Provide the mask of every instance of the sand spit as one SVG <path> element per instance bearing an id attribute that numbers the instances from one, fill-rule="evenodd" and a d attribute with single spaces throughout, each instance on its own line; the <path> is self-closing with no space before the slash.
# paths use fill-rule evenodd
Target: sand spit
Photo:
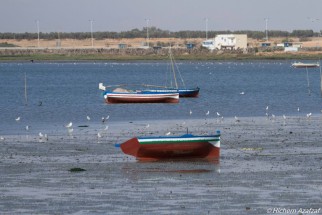
<path id="1" fill-rule="evenodd" d="M 318 116 L 308 118 L 304 116 L 283 118 L 277 116 L 273 118 L 260 117 L 256 118 L 223 119 L 219 118 L 162 121 L 118 122 L 110 122 L 107 131 L 104 124 L 91 124 L 87 127 L 75 127 L 73 133 L 63 132 L 56 133 L 48 131 L 48 139 L 40 139 L 39 134 L 3 135 L 0 141 L 0 210 L 2 214 L 272 214 L 278 211 L 295 210 L 297 215 L 304 209 L 321 209 L 322 167 L 322 118 Z M 151 135 L 156 136 L 171 132 L 174 136 L 186 133 L 187 127 L 192 134 L 205 134 L 221 130 L 222 138 L 220 163 L 211 163 L 200 161 L 169 161 L 144 163 L 138 162 L 133 158 L 125 155 L 113 145 L 135 136 Z M 81 168 L 87 171 L 75 172 L 68 171 L 73 168 Z"/>

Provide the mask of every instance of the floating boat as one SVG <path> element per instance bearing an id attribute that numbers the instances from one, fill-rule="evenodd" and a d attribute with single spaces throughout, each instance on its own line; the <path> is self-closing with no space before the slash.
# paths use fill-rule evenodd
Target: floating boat
<path id="1" fill-rule="evenodd" d="M 105 90 L 103 94 L 106 103 L 178 103 L 179 101 L 179 93 L 173 93 L 153 92 L 146 92 L 138 90 L 128 90 L 120 88 L 117 88 L 112 91 L 108 91 L 103 85 L 104 84 L 100 83 L 99 86 L 100 89 Z"/>
<path id="2" fill-rule="evenodd" d="M 155 89 L 146 89 L 141 91 L 146 92 L 151 92 L 168 93 L 179 93 L 179 97 L 198 97 L 200 88 L 198 87 L 194 88 L 173 88 Z"/>
<path id="3" fill-rule="evenodd" d="M 204 159 L 211 160 L 219 159 L 220 155 L 220 131 L 217 131 L 217 133 L 213 135 L 201 136 L 195 136 L 191 134 L 187 134 L 180 136 L 171 136 L 149 137 L 135 137 L 121 144 L 115 146 L 120 146 L 120 147 L 124 153 L 135 157 L 139 160 L 152 160 L 169 159 L 200 158 Z"/>
<path id="4" fill-rule="evenodd" d="M 296 62 L 292 64 L 292 67 L 297 68 L 313 68 L 318 67 L 321 65 L 318 63 L 308 63 Z"/>

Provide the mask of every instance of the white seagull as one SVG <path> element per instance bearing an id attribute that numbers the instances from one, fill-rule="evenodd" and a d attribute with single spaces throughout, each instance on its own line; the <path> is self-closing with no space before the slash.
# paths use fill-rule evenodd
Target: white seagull
<path id="1" fill-rule="evenodd" d="M 190 110 L 189 114 L 192 115 L 192 110 Z"/>
<path id="2" fill-rule="evenodd" d="M 71 128 L 72 126 L 72 122 L 68 123 L 70 124 L 65 125 L 66 128 Z"/>
<path id="3" fill-rule="evenodd" d="M 210 114 L 209 109 L 206 113 L 206 117 L 207 116 Z"/>
<path id="4" fill-rule="evenodd" d="M 102 137 L 100 133 L 98 131 L 97 136 L 99 138 L 101 138 Z"/>
<path id="5" fill-rule="evenodd" d="M 20 121 L 21 117 L 20 119 L 20 116 L 15 119 L 17 122 Z"/>
<path id="6" fill-rule="evenodd" d="M 170 132 L 166 133 L 166 135 L 168 136 L 172 133 Z"/>
<path id="7" fill-rule="evenodd" d="M 89 120 L 92 119 L 88 116 L 86 117 L 88 121 Z"/>

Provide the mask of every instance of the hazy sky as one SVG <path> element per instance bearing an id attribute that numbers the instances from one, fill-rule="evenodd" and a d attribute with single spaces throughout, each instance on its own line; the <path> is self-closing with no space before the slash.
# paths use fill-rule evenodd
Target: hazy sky
<path id="1" fill-rule="evenodd" d="M 39 20 L 39 27 L 41 32 L 90 32 L 90 20 L 94 20 L 93 25 L 93 31 L 126 31 L 136 28 L 141 29 L 147 25 L 146 19 L 149 19 L 149 26 L 154 26 L 161 29 L 174 31 L 185 30 L 206 30 L 206 24 L 205 18 L 208 18 L 208 30 L 265 30 L 265 18 L 269 18 L 268 25 L 268 30 L 285 30 L 290 31 L 300 29 L 312 29 L 319 32 L 322 28 L 322 0 L 219 0 L 103 0 L 0 0 L 0 32 L 37 32 L 37 27 L 36 20 Z"/>

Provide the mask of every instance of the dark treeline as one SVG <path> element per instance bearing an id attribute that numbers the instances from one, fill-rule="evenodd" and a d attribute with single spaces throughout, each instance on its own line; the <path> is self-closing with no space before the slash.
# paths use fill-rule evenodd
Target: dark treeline
<path id="1" fill-rule="evenodd" d="M 155 27 L 151 27 L 148 29 L 149 37 L 152 38 L 167 38 L 171 37 L 178 38 L 184 38 L 188 39 L 195 38 L 206 38 L 206 31 L 184 31 L 172 32 L 167 30 L 163 30 Z M 143 28 L 142 30 L 137 29 L 133 29 L 129 31 L 117 32 L 93 32 L 93 37 L 98 40 L 105 39 L 137 38 L 145 38 L 147 35 L 147 28 Z M 91 38 L 91 32 L 54 32 L 46 33 L 40 32 L 39 37 L 42 39 L 46 39 L 50 40 L 57 39 L 79 39 L 79 40 Z M 268 31 L 268 37 L 297 37 L 301 38 L 308 37 L 319 36 L 320 33 L 315 32 L 312 30 L 293 30 L 292 32 L 275 30 L 270 30 L 272 31 Z M 260 39 L 265 38 L 266 35 L 264 31 L 252 31 L 247 30 L 243 31 L 207 31 L 208 38 L 212 38 L 219 34 L 247 34 L 249 38 Z M 24 33 L 0 33 L 0 39 L 15 39 L 20 40 L 25 39 L 29 40 L 38 38 L 38 33 L 33 33 L 26 32 Z"/>

